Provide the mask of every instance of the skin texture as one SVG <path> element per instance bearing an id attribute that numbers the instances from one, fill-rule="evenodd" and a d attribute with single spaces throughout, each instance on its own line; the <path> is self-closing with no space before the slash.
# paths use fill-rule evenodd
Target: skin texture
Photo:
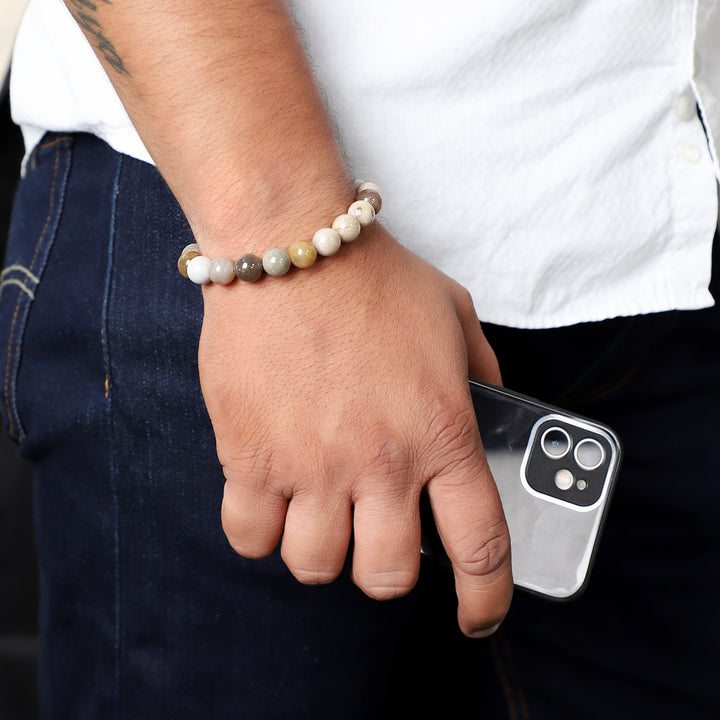
<path id="1" fill-rule="evenodd" d="M 243 556 L 257 559 L 273 552 L 279 541 L 287 568 L 303 583 L 330 583 L 340 572 L 353 536 L 352 572 L 355 583 L 372 598 L 387 599 L 407 593 L 417 581 L 420 562 L 419 496 L 425 488 L 455 572 L 460 629 L 470 636 L 485 636 L 506 614 L 512 593 L 508 535 L 500 503 L 484 457 L 467 384 L 467 374 L 492 382 L 501 380 L 494 354 L 483 336 L 468 294 L 458 285 L 399 245 L 378 222 L 332 259 L 321 259 L 310 269 L 252 283 L 204 287 L 204 321 L 198 356 L 201 382 L 226 480 L 222 512 L 223 527 L 232 547 Z M 236 257 L 247 252 L 261 254 L 281 238 L 306 239 L 350 205 L 355 193 L 285 3 L 275 1 L 208 3 L 191 0 L 165 2 L 66 0 L 110 77 L 157 166 L 178 199 L 205 255 Z"/>

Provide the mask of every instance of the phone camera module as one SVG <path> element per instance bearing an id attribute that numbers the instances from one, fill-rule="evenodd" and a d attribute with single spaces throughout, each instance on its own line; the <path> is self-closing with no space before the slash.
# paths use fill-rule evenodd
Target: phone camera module
<path id="1" fill-rule="evenodd" d="M 574 453 L 575 459 L 580 467 L 587 471 L 593 470 L 597 468 L 603 463 L 605 455 L 602 445 L 595 439 L 587 438 L 582 440 L 576 445 Z"/>
<path id="2" fill-rule="evenodd" d="M 571 443 L 568 433 L 564 430 L 558 427 L 551 427 L 544 432 L 541 438 L 541 447 L 546 456 L 552 459 L 558 459 L 564 457 L 570 449 Z"/>

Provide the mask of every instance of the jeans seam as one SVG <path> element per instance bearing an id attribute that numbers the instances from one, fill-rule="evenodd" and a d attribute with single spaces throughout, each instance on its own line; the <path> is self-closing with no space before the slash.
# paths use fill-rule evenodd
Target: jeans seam
<path id="1" fill-rule="evenodd" d="M 64 135 L 55 138 L 48 142 L 39 144 L 37 149 L 44 149 L 56 146 L 67 141 L 72 140 L 72 135 Z"/>
<path id="2" fill-rule="evenodd" d="M 502 636 L 500 631 L 490 638 L 490 642 L 492 653 L 492 659 L 504 693 L 507 706 L 509 720 L 530 720 L 529 712 L 524 692 L 516 676 L 508 642 Z M 502 657 L 503 653 L 506 657 L 505 663 Z"/>
<path id="3" fill-rule="evenodd" d="M 21 443 L 27 435 L 19 414 L 17 399 L 17 381 L 20 367 L 21 341 L 24 335 L 30 308 L 50 254 L 62 213 L 71 162 L 68 154 L 62 177 L 58 178 L 62 145 L 67 145 L 71 138 L 60 138 L 47 146 L 56 146 L 52 181 L 49 193 L 48 213 L 35 245 L 35 249 L 28 267 L 15 263 L 4 270 L 3 275 L 11 271 L 20 271 L 34 284 L 32 290 L 24 281 L 14 278 L 4 279 L 0 285 L 0 291 L 10 285 L 17 285 L 22 290 L 17 299 L 10 324 L 3 390 L 5 408 L 8 420 L 8 433 L 17 443 Z M 44 242 L 49 235 L 49 241 Z M 35 267 L 37 261 L 40 267 Z"/>
<path id="4" fill-rule="evenodd" d="M 112 411 L 113 407 L 109 333 L 109 308 L 111 299 L 114 261 L 117 208 L 120 189 L 120 179 L 123 167 L 123 159 L 121 154 L 118 158 L 112 192 L 105 281 L 102 310 L 101 329 L 101 340 L 105 373 L 105 405 L 107 429 L 109 441 L 109 478 L 113 507 L 114 535 L 113 539 L 114 609 L 114 718 L 120 718 L 120 705 L 121 691 L 120 687 L 122 643 L 121 622 L 121 598 L 120 583 L 121 571 L 117 451 L 113 429 Z"/>

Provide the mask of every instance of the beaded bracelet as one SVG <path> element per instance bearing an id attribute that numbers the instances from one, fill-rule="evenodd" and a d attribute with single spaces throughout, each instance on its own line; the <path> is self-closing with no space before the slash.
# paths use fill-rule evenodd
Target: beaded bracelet
<path id="1" fill-rule="evenodd" d="M 356 188 L 356 197 L 346 213 L 336 217 L 331 227 L 320 228 L 313 236 L 312 241 L 298 240 L 287 249 L 271 248 L 261 258 L 253 254 L 244 254 L 235 261 L 225 257 L 212 259 L 201 254 L 198 244 L 192 243 L 183 249 L 177 264 L 180 274 L 199 285 L 210 282 L 222 285 L 230 284 L 235 278 L 249 282 L 255 282 L 265 273 L 271 276 L 281 276 L 287 273 L 291 267 L 308 268 L 314 264 L 318 255 L 331 256 L 338 252 L 342 244 L 354 241 L 359 235 L 362 228 L 371 224 L 382 207 L 380 188 L 372 182 L 360 182 Z"/>

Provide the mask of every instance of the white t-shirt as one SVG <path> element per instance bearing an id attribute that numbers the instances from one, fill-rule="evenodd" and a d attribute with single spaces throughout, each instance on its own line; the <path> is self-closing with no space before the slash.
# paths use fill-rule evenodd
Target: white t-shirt
<path id="1" fill-rule="evenodd" d="M 712 241 L 717 217 L 715 138 L 720 138 L 720 4 L 711 0 L 562 0 L 534 4 L 523 0 L 416 0 L 410 5 L 389 0 L 364 0 L 361 11 L 343 0 L 296 0 L 293 8 L 319 81 L 327 95 L 355 175 L 380 183 L 385 197 L 381 220 L 403 243 L 470 289 L 480 319 L 518 327 L 551 327 L 618 316 L 713 305 L 708 289 Z M 96 58 L 61 0 L 32 0 L 16 41 L 11 86 L 13 113 L 31 149 L 45 130 L 93 132 L 121 152 L 152 162 Z M 699 101 L 708 136 L 695 112 Z"/>

